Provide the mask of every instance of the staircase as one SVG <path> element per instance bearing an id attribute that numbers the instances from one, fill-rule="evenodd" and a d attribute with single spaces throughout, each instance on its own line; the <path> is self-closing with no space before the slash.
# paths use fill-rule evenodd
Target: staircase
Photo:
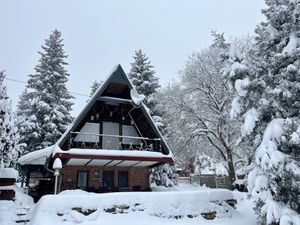
<path id="1" fill-rule="evenodd" d="M 21 225 L 29 225 L 31 216 L 31 210 L 30 210 L 31 208 L 27 206 L 28 207 L 17 207 L 15 210 L 15 220 L 16 224 Z"/>

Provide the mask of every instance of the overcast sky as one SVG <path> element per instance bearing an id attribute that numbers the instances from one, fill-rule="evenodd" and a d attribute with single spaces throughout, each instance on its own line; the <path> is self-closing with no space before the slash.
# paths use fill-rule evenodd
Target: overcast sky
<path id="1" fill-rule="evenodd" d="M 52 30 L 57 29 L 62 32 L 66 52 L 69 56 L 67 60 L 68 64 L 67 69 L 70 74 L 68 86 L 69 91 L 77 92 L 88 95 L 90 91 L 90 86 L 94 80 L 103 80 L 116 64 L 121 64 L 125 72 L 129 71 L 134 50 L 141 48 L 151 60 L 162 85 L 178 78 L 178 71 L 183 65 L 189 54 L 208 46 L 212 40 L 209 32 L 213 29 L 224 32 L 228 36 L 242 36 L 253 32 L 256 25 L 264 19 L 260 10 L 265 7 L 263 0 L 150 0 L 146 1 L 138 0 L 115 0 L 103 1 L 97 0 L 93 1 L 81 0 L 28 0 L 24 1 L 12 0 L 0 0 L 0 25 L 1 29 L 0 42 L 0 70 L 5 69 L 8 78 L 24 81 L 28 80 L 27 75 L 33 72 L 39 58 L 37 51 L 41 50 L 41 46 Z M 6 80 L 9 96 L 16 105 L 18 97 L 24 89 L 24 84 Z M 76 95 L 73 115 L 77 114 L 84 105 L 88 98 Z"/>

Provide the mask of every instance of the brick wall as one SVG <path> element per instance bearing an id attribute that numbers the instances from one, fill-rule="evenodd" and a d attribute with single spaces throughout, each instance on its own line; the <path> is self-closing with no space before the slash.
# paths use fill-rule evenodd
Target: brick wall
<path id="1" fill-rule="evenodd" d="M 114 186 L 118 187 L 118 171 L 128 171 L 128 191 L 132 191 L 133 186 L 140 186 L 141 190 L 144 190 L 145 188 L 149 188 L 149 168 L 143 168 L 135 167 L 131 168 L 125 167 L 107 167 L 85 166 L 67 166 L 62 168 L 60 181 L 61 185 L 61 191 L 71 189 L 77 189 L 77 171 L 87 171 L 89 174 L 88 183 L 88 187 L 93 187 L 97 189 L 103 186 L 103 171 L 107 170 L 108 171 L 114 171 Z"/>

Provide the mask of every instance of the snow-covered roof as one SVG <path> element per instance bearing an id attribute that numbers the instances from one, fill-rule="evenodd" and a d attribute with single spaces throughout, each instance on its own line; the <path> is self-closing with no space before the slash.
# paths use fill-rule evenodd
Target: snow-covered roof
<path id="1" fill-rule="evenodd" d="M 8 178 L 17 179 L 18 177 L 18 171 L 13 168 L 0 168 L 0 178 Z"/>
<path id="2" fill-rule="evenodd" d="M 46 160 L 52 153 L 55 147 L 55 145 L 52 145 L 52 146 L 39 150 L 34 151 L 27 154 L 19 158 L 18 163 L 22 165 L 44 165 L 46 161 Z"/>
<path id="3" fill-rule="evenodd" d="M 106 89 L 110 83 L 115 82 L 119 82 L 126 83 L 129 87 L 130 89 L 134 89 L 134 86 L 122 68 L 120 64 L 117 64 L 104 82 L 100 85 L 81 112 L 56 143 L 56 145 L 62 147 L 63 142 L 67 139 L 69 133 L 79 124 L 82 119 L 98 99 L 98 98 Z M 142 103 L 141 103 L 140 107 L 151 127 L 155 133 L 162 141 L 163 151 L 164 149 L 166 154 L 172 154 L 168 146 L 163 137 L 149 113 L 146 106 Z"/>
<path id="4" fill-rule="evenodd" d="M 59 150 L 59 148 L 55 148 L 53 155 L 61 153 L 65 153 L 75 155 L 83 155 L 102 156 L 118 156 L 123 157 L 121 156 L 130 157 L 150 157 L 155 158 L 170 157 L 170 155 L 165 155 L 159 152 L 142 151 L 138 150 L 115 150 L 95 149 L 79 149 L 75 148 L 65 151 L 67 150 Z"/>
<path id="5" fill-rule="evenodd" d="M 159 152 L 142 151 L 134 150 L 117 150 L 95 149 L 79 149 L 61 150 L 58 145 L 53 152 L 53 157 L 57 157 L 63 159 L 67 159 L 67 165 L 77 165 L 100 166 L 107 166 L 130 167 L 150 167 L 160 163 L 173 162 L 172 154 L 166 155 Z"/>

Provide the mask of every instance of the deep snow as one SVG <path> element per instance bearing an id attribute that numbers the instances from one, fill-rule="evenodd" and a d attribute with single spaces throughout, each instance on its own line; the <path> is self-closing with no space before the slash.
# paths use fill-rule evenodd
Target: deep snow
<path id="1" fill-rule="evenodd" d="M 30 225 L 71 225 L 75 224 L 86 225 L 99 225 L 103 224 L 116 225 L 170 225 L 182 224 L 213 225 L 256 225 L 255 216 L 252 208 L 253 206 L 246 193 L 233 192 L 223 189 L 211 189 L 196 185 L 182 184 L 172 189 L 156 188 L 154 192 L 136 192 L 97 194 L 89 193 L 79 190 L 65 191 L 56 196 L 52 195 L 45 196 L 37 203 L 32 211 L 31 221 Z M 16 202 L 6 201 L 0 201 L 0 225 L 16 225 L 13 221 L 15 208 L 20 206 L 20 200 L 24 206 L 28 207 L 32 206 L 32 200 L 23 194 Z M 238 200 L 237 209 L 233 209 L 226 204 L 220 205 L 210 202 L 212 201 L 229 199 L 234 198 Z M 206 220 L 199 213 L 213 210 L 217 212 L 217 217 L 213 220 Z M 97 210 L 86 216 L 73 208 L 92 209 Z M 117 214 L 105 212 L 105 210 L 117 206 L 125 207 L 124 209 L 117 208 Z M 181 215 L 183 218 L 176 219 L 173 215 Z M 127 209 L 125 205 L 130 207 Z M 190 218 L 192 214 L 194 217 Z"/>

